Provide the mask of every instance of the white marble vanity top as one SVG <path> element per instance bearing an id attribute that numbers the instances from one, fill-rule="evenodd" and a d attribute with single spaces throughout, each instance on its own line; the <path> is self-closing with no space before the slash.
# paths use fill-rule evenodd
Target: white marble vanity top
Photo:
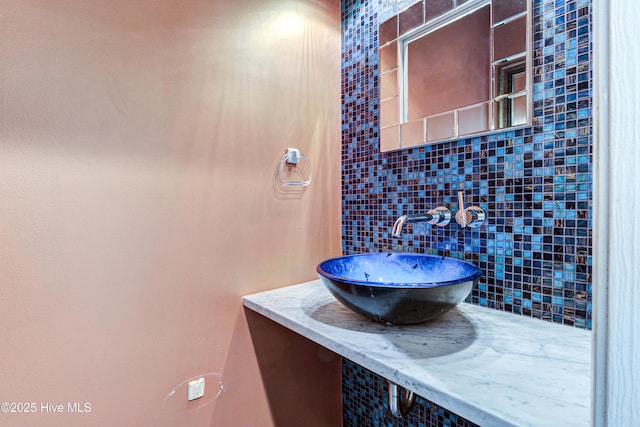
<path id="1" fill-rule="evenodd" d="M 586 427 L 590 425 L 590 332 L 464 303 L 439 319 L 419 325 L 407 326 L 386 326 L 365 319 L 347 309 L 333 297 L 319 280 L 245 296 L 244 306 L 255 311 L 393 382 L 483 427 L 516 426 L 544 427 L 561 426 Z"/>

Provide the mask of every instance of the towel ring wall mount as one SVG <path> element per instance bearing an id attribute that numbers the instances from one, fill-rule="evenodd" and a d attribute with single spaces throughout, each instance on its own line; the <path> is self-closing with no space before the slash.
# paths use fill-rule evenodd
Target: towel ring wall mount
<path id="1" fill-rule="evenodd" d="M 311 165 L 307 157 L 297 149 L 293 148 L 287 148 L 284 155 L 280 161 L 278 171 L 278 177 L 280 184 L 286 187 L 305 187 L 309 186 L 312 180 L 312 172 Z M 290 180 L 286 178 L 284 170 L 285 170 L 285 165 L 297 166 L 301 159 L 305 163 L 308 170 L 308 176 L 303 180 Z"/>

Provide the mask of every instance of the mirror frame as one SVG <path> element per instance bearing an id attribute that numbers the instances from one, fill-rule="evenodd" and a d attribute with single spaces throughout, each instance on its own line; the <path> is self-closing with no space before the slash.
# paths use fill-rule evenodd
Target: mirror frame
<path id="1" fill-rule="evenodd" d="M 382 26 L 392 20 L 396 21 L 396 38 L 382 41 L 378 46 L 380 82 L 378 91 L 380 106 L 380 150 L 383 152 L 418 146 L 436 144 L 442 142 L 491 134 L 504 131 L 524 128 L 532 126 L 533 105 L 532 44 L 531 0 L 526 0 L 526 10 L 493 24 L 493 0 L 469 0 L 432 19 L 420 24 L 402 34 L 399 30 L 401 15 L 418 4 L 424 4 L 427 0 L 423 0 L 402 11 L 379 25 L 379 37 L 382 32 Z M 407 65 L 409 43 L 446 26 L 487 6 L 491 7 L 490 37 L 491 55 L 490 62 L 490 90 L 487 101 L 469 106 L 463 106 L 451 111 L 445 111 L 441 114 L 452 114 L 454 118 L 451 136 L 429 140 L 427 125 L 417 126 L 408 121 L 407 107 L 409 91 Z M 525 18 L 526 34 L 526 51 L 497 60 L 493 58 L 494 33 L 495 29 L 521 18 Z M 398 106 L 389 105 L 389 98 L 382 99 L 383 76 L 381 48 L 386 47 L 393 47 L 394 42 L 397 50 L 396 54 Z M 498 94 L 497 89 L 498 83 L 496 73 L 500 66 L 522 60 L 525 60 L 525 89 L 507 94 Z M 526 122 L 512 126 L 499 127 L 498 109 L 501 101 L 516 98 L 526 96 Z M 458 117 L 460 111 L 488 103 L 488 129 L 476 132 L 460 133 Z M 403 132 L 411 136 L 403 139 Z M 384 74 L 395 71 L 386 69 Z M 389 118 L 390 111 L 394 117 Z"/>

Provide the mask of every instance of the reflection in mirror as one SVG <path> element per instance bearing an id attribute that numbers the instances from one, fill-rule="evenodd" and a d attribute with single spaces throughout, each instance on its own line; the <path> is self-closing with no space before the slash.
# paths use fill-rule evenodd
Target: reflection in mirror
<path id="1" fill-rule="evenodd" d="M 458 110 L 458 134 L 463 135 L 486 132 L 490 130 L 491 122 L 491 115 L 490 102 L 486 102 L 481 104 Z"/>
<path id="2" fill-rule="evenodd" d="M 495 102 L 496 108 L 496 114 L 500 121 L 501 127 L 508 127 L 526 124 L 526 116 L 527 110 L 526 95 L 522 95 L 513 97 L 503 98 Z"/>
<path id="3" fill-rule="evenodd" d="M 498 60 L 526 52 L 527 37 L 526 36 L 526 17 L 522 17 L 499 26 L 494 29 L 493 45 L 494 47 L 494 60 Z"/>
<path id="4" fill-rule="evenodd" d="M 426 9 L 427 20 L 430 20 L 442 15 L 447 12 L 451 11 L 454 7 L 454 0 L 432 0 L 427 2 Z M 463 2 L 457 2 L 461 4 Z"/>
<path id="5" fill-rule="evenodd" d="M 505 128 L 527 124 L 527 114 L 526 73 L 526 64 L 524 59 L 519 60 L 505 61 L 495 66 L 496 112 L 496 128 Z"/>
<path id="6" fill-rule="evenodd" d="M 382 46 L 389 42 L 398 38 L 398 19 L 397 15 L 396 15 L 379 25 L 379 46 Z"/>
<path id="7" fill-rule="evenodd" d="M 406 119 L 410 120 L 433 115 L 484 102 L 490 99 L 491 70 L 490 43 L 490 14 L 488 5 L 454 22 L 407 43 L 407 92 Z M 462 56 L 457 52 L 466 52 Z"/>
<path id="8" fill-rule="evenodd" d="M 530 124 L 531 119 L 530 104 L 530 22 L 527 0 L 421 0 L 379 26 L 381 137 L 381 150 L 385 151 L 489 132 L 494 130 Z"/>
<path id="9" fill-rule="evenodd" d="M 424 144 L 425 127 L 426 123 L 424 119 L 420 119 L 413 121 L 407 122 L 402 124 L 401 129 L 401 138 L 403 142 L 403 146 L 408 147 L 422 145 Z"/>
<path id="10" fill-rule="evenodd" d="M 399 30 L 400 34 L 405 34 L 410 31 L 418 27 L 424 23 L 424 11 L 423 2 L 419 2 L 410 7 L 403 12 L 399 14 Z"/>
<path id="11" fill-rule="evenodd" d="M 381 117 L 381 126 L 385 127 L 399 124 L 394 119 L 395 117 L 399 117 L 399 96 L 394 97 L 381 101 L 380 105 Z"/>
<path id="12" fill-rule="evenodd" d="M 394 41 L 379 49 L 380 55 L 379 61 L 380 71 L 383 73 L 387 71 L 392 70 L 397 68 L 397 41 Z"/>
<path id="13" fill-rule="evenodd" d="M 497 24 L 511 17 L 527 12 L 527 0 L 492 0 L 493 22 Z"/>
<path id="14" fill-rule="evenodd" d="M 453 138 L 455 135 L 455 117 L 454 112 L 447 112 L 437 115 L 433 115 L 427 118 L 427 142 L 433 142 Z"/>
<path id="15" fill-rule="evenodd" d="M 384 152 L 398 149 L 400 146 L 400 128 L 397 124 L 393 126 L 381 128 L 380 133 L 380 150 Z"/>

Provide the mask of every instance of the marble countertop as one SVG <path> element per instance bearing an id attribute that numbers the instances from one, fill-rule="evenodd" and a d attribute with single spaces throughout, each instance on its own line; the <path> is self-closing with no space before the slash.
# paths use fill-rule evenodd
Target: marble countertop
<path id="1" fill-rule="evenodd" d="M 546 427 L 590 426 L 590 385 L 591 332 L 463 303 L 440 318 L 420 325 L 402 326 L 388 326 L 367 320 L 352 312 L 336 300 L 319 280 L 245 296 L 243 305 L 395 383 L 483 427 L 517 426 Z"/>

